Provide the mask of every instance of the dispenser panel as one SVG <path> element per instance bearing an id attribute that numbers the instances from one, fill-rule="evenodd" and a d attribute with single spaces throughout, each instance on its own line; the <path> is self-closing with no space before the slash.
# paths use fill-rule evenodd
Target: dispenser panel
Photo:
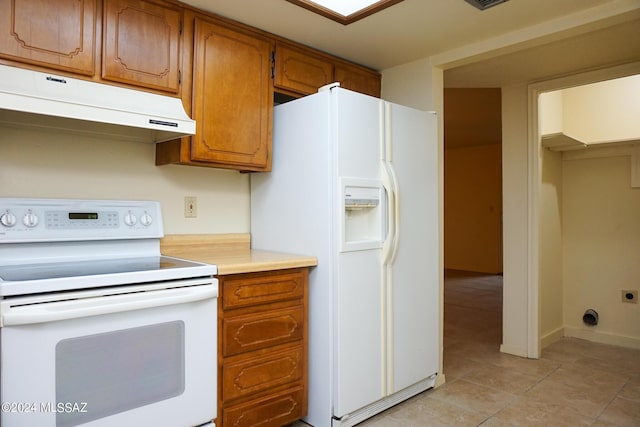
<path id="1" fill-rule="evenodd" d="M 380 248 L 384 239 L 383 232 L 384 227 L 383 214 L 384 208 L 382 187 L 380 182 L 371 180 L 351 179 L 343 178 L 341 187 L 342 191 L 342 247 L 342 251 L 361 250 Z"/>

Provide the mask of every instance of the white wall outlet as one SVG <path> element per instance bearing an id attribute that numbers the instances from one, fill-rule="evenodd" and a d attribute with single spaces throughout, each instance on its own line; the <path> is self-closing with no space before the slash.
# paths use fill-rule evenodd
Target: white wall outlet
<path id="1" fill-rule="evenodd" d="M 197 197 L 193 196 L 185 196 L 184 201 L 184 217 L 187 218 L 196 218 L 197 216 Z"/>
<path id="2" fill-rule="evenodd" d="M 621 290 L 621 296 L 622 302 L 639 304 L 638 303 L 638 290 Z"/>

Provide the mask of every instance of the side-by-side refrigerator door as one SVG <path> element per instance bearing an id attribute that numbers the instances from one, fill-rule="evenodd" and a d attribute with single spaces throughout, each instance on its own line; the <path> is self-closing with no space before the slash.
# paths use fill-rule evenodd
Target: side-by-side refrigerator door
<path id="1" fill-rule="evenodd" d="M 383 306 L 380 268 L 380 255 L 384 231 L 383 215 L 385 210 L 380 179 L 380 156 L 382 100 L 339 89 L 332 89 L 336 107 L 332 111 L 334 124 L 337 173 L 335 184 L 337 188 L 335 237 L 337 254 L 336 277 L 334 284 L 334 338 L 333 405 L 334 417 L 340 418 L 384 397 Z"/>
<path id="2" fill-rule="evenodd" d="M 437 372 L 439 364 L 439 308 L 438 301 L 439 293 L 438 180 L 437 115 L 385 102 L 385 113 L 384 168 L 393 188 L 390 198 L 391 210 L 389 229 L 393 231 L 394 237 L 390 241 L 391 249 L 385 245 L 386 269 L 385 280 L 387 291 L 387 357 L 389 364 L 387 379 L 387 394 L 394 393 L 432 376 Z"/>

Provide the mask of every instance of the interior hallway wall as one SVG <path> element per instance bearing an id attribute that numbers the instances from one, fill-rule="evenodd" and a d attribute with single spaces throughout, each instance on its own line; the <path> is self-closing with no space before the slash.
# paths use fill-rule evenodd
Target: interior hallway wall
<path id="1" fill-rule="evenodd" d="M 444 93 L 444 224 L 445 228 L 444 259 L 445 268 L 496 274 L 502 272 L 502 155 L 501 151 L 502 129 L 501 88 L 445 88 Z"/>
<path id="2" fill-rule="evenodd" d="M 494 144 L 455 148 L 446 148 L 447 134 L 445 137 L 445 268 L 494 274 L 502 273 L 502 227 L 501 144 Z"/>
<path id="3" fill-rule="evenodd" d="M 543 348 L 562 337 L 564 333 L 563 304 L 563 281 L 562 222 L 562 187 L 562 153 L 542 148 L 541 165 L 541 173 L 539 223 L 539 316 L 541 348 Z"/>

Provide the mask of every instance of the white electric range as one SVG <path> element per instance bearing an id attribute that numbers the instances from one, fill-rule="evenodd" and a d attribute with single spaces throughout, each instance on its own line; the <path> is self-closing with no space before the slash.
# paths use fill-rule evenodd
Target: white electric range
<path id="1" fill-rule="evenodd" d="M 216 414 L 217 390 L 216 374 L 217 338 L 216 334 L 218 286 L 216 266 L 160 255 L 160 240 L 164 233 L 159 202 L 99 200 L 0 198 L 0 393 L 2 426 L 81 426 L 93 427 L 147 425 L 172 427 L 212 425 Z"/>

